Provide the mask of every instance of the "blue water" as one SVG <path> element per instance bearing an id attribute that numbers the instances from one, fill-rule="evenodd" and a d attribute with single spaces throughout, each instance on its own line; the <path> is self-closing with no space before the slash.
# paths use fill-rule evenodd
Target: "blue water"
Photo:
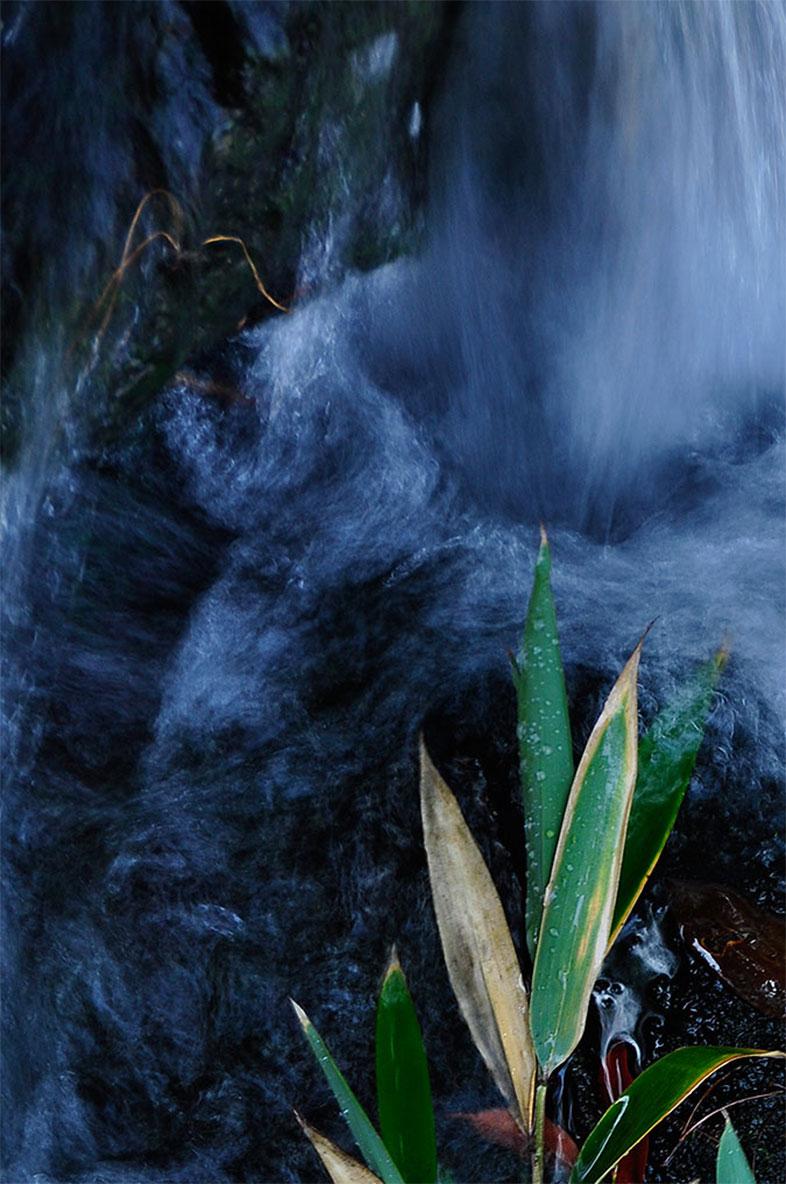
<path id="1" fill-rule="evenodd" d="M 228 375 L 242 398 L 228 406 L 176 380 L 98 457 L 85 446 L 72 389 L 60 386 L 58 327 L 24 347 L 34 434 L 5 486 L 8 919 L 7 1156 L 10 1182 L 306 1179 L 317 1171 L 290 1125 L 290 1106 L 316 1090 L 289 1024 L 288 994 L 317 1015 L 351 1065 L 370 1044 L 369 1003 L 387 943 L 397 937 L 422 990 L 427 1040 L 445 1051 L 445 990 L 426 895 L 417 819 L 414 742 L 424 718 L 467 719 L 513 761 L 506 659 L 521 627 L 541 519 L 550 528 L 561 639 L 571 688 L 592 688 L 574 707 L 585 732 L 603 691 L 654 616 L 641 665 L 641 710 L 647 719 L 685 672 L 727 638 L 733 651 L 692 795 L 738 833 L 751 885 L 778 861 L 773 787 L 781 783 L 784 668 L 784 401 L 786 298 L 786 8 L 781 3 L 474 4 L 458 20 L 444 81 L 432 103 L 404 114 L 411 137 L 428 137 L 431 175 L 420 243 L 405 256 L 364 274 L 345 266 L 348 185 L 329 224 L 304 239 L 300 298 L 293 310 L 240 333 L 194 369 Z M 206 79 L 175 62 L 190 103 L 167 97 L 156 134 L 180 143 L 186 185 L 192 131 L 210 116 Z M 490 1103 L 464 1047 L 461 1081 L 435 1052 L 436 1087 L 445 1112 Z M 116 234 L 112 204 L 123 152 L 108 121 L 92 203 Z M 357 99 L 398 67 L 395 36 L 356 58 Z M 78 95 L 69 118 L 75 152 L 83 145 Z M 398 217 L 400 196 L 391 191 L 379 219 Z M 479 1180 L 487 1169 L 465 1149 L 467 1172 Z M 482 799 L 485 773 L 464 767 Z M 341 117 L 326 133 L 326 150 L 341 137 Z"/>

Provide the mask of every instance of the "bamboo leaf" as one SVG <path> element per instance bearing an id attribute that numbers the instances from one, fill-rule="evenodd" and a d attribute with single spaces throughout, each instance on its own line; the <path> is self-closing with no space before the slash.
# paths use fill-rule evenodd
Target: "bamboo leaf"
<path id="1" fill-rule="evenodd" d="M 727 650 L 721 648 L 712 660 L 701 667 L 673 700 L 664 707 L 639 743 L 637 782 L 630 814 L 610 943 L 615 939 L 633 908 L 660 856 L 673 826 L 690 781 L 703 737 L 705 721 L 719 676 L 728 658 Z"/>
<path id="2" fill-rule="evenodd" d="M 716 1184 L 756 1184 L 755 1178 L 729 1117 L 725 1114 L 725 1124 L 718 1148 L 716 1164 Z"/>
<path id="3" fill-rule="evenodd" d="M 337 1065 L 323 1040 L 303 1010 L 295 1001 L 291 1000 L 293 1008 L 309 1044 L 339 1105 L 341 1111 L 369 1168 L 378 1175 L 384 1184 L 405 1184 L 393 1160 Z"/>
<path id="4" fill-rule="evenodd" d="M 584 1143 L 570 1178 L 570 1184 L 598 1184 L 626 1154 L 711 1074 L 724 1065 L 740 1058 L 753 1057 L 784 1056 L 781 1052 L 729 1047 L 712 1048 L 700 1047 L 685 1047 L 670 1053 L 644 1070 L 604 1114 Z"/>
<path id="5" fill-rule="evenodd" d="M 298 1122 L 314 1148 L 327 1172 L 334 1184 L 381 1184 L 378 1177 L 361 1164 L 349 1156 L 323 1135 L 310 1126 L 295 1111 Z"/>
<path id="6" fill-rule="evenodd" d="M 435 1125 L 427 1062 L 419 1025 L 407 984 L 394 950 L 384 978 L 378 1001 L 376 1017 L 376 1078 L 380 1132 L 386 1147 L 407 1184 L 434 1184 L 437 1176 Z"/>
<path id="7" fill-rule="evenodd" d="M 548 882 L 559 832 L 573 775 L 572 743 L 563 668 L 558 639 L 556 613 L 550 582 L 551 562 L 550 550 L 545 530 L 541 526 L 541 539 L 521 647 L 513 667 L 518 705 L 518 734 L 527 857 L 526 935 L 530 955 L 534 958 L 545 890 Z"/>
<path id="8" fill-rule="evenodd" d="M 494 884 L 451 791 L 437 771 L 421 741 L 421 807 L 432 894 L 448 974 L 460 1008 L 475 1043 L 504 1099 L 512 1106 L 526 1128 L 530 1126 L 535 1076 L 535 1058 L 527 1022 L 527 997 L 509 928 Z"/>
<path id="9" fill-rule="evenodd" d="M 585 1026 L 591 992 L 607 948 L 619 878 L 625 834 L 636 777 L 637 738 L 636 681 L 641 647 L 640 641 L 618 679 L 589 738 L 571 788 L 544 903 L 543 917 L 534 966 L 530 1022 L 535 1049 L 545 1077 L 564 1062 L 578 1044 Z"/>

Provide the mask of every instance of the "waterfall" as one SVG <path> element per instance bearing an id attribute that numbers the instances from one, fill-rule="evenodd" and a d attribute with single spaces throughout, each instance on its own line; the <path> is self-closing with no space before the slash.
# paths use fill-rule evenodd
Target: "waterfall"
<path id="1" fill-rule="evenodd" d="M 415 778 L 415 737 L 423 726 L 452 760 L 489 861 L 516 900 L 515 841 L 502 822 L 515 784 L 515 734 L 507 652 L 515 647 L 526 607 L 540 519 L 550 528 L 553 580 L 578 742 L 586 735 L 606 690 L 651 618 L 658 617 L 643 652 L 640 699 L 646 721 L 694 665 L 727 639 L 732 654 L 684 815 L 674 859 L 689 861 L 697 842 L 707 874 L 756 892 L 772 904 L 781 852 L 774 819 L 779 810 L 784 706 L 784 375 L 786 374 L 786 6 L 781 2 L 467 4 L 447 30 L 432 78 L 416 68 L 411 32 L 380 30 L 367 42 L 340 23 L 363 5 L 110 5 L 101 11 L 100 36 L 77 6 L 67 68 L 47 83 L 84 187 L 68 190 L 68 226 L 46 217 L 45 234 L 31 243 L 74 253 L 67 275 L 110 274 L 140 193 L 133 192 L 135 115 L 111 65 L 131 38 L 141 61 L 122 58 L 134 85 L 159 114 L 137 156 L 171 166 L 194 222 L 212 195 L 198 192 L 201 161 L 231 157 L 227 192 L 270 162 L 248 163 L 232 143 L 232 105 L 249 74 L 265 61 L 276 120 L 303 102 L 281 142 L 288 178 L 310 150 L 321 170 L 258 221 L 298 241 L 298 255 L 273 269 L 292 286 L 291 312 L 240 319 L 232 302 L 220 343 L 172 365 L 163 386 L 135 404 L 120 430 L 92 442 L 75 410 L 123 406 L 99 366 L 71 386 L 60 362 L 69 350 L 62 327 L 50 331 L 61 289 L 42 273 L 46 312 L 24 341 L 13 384 L 24 393 L 33 427 L 6 482 L 7 1008 L 13 1062 L 4 1069 L 9 1181 L 229 1184 L 239 1179 L 310 1179 L 315 1171 L 290 1110 L 315 1083 L 296 1056 L 286 997 L 293 994 L 335 1036 L 339 1059 L 354 1067 L 369 1051 L 368 1003 L 386 950 L 395 938 L 406 960 L 431 1054 L 440 1118 L 489 1103 L 478 1063 L 452 1026 L 449 997 L 427 898 Z M 128 278 L 110 341 L 123 365 L 161 325 L 142 308 L 144 295 L 166 306 L 197 250 Z M 243 73 L 234 61 L 207 62 L 213 16 L 254 48 Z M 317 20 L 340 22 L 318 70 L 305 69 Z M 47 7 L 16 6 L 7 25 L 8 54 Z M 468 1142 L 456 1154 L 467 1179 L 488 1179 L 488 1161 Z M 101 92 L 87 98 L 70 80 L 101 58 Z M 297 227 L 285 221 L 311 187 L 319 213 Z M 313 97 L 332 99 L 316 137 L 306 125 Z M 215 272 L 250 285 L 245 262 Z M 188 11 L 198 9 L 199 44 L 188 40 Z M 397 20 L 421 6 L 378 6 Z M 735 1042 L 716 1015 L 717 1044 Z M 357 159 L 374 160 L 374 186 Z"/>

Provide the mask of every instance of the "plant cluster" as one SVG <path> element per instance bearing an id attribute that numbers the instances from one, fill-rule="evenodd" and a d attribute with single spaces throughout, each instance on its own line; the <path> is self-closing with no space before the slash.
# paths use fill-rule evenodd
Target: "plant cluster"
<path id="1" fill-rule="evenodd" d="M 592 992 L 604 959 L 634 907 L 666 843 L 692 775 L 715 685 L 727 658 L 724 649 L 697 671 L 638 738 L 637 677 L 643 637 L 630 656 L 608 697 L 574 772 L 570 720 L 551 584 L 549 543 L 543 531 L 521 647 L 513 662 L 526 845 L 526 945 L 533 965 L 528 990 L 497 890 L 455 798 L 420 743 L 421 814 L 433 903 L 450 982 L 475 1044 L 508 1107 L 510 1124 L 532 1155 L 532 1184 L 544 1184 L 547 1150 L 572 1161 L 570 1184 L 597 1184 L 610 1179 L 652 1129 L 713 1072 L 738 1058 L 785 1055 L 749 1047 L 681 1047 L 651 1064 L 614 1100 L 579 1149 L 545 1114 L 549 1078 L 570 1058 L 584 1033 Z M 384 978 L 377 1005 L 376 1056 L 378 1134 L 306 1014 L 295 1004 L 296 1013 L 368 1167 L 357 1162 L 299 1119 L 334 1184 L 432 1184 L 447 1177 L 438 1167 L 428 1068 L 417 1018 L 402 970 L 394 954 Z M 728 1117 L 717 1156 L 717 1184 L 743 1184 L 754 1179 Z"/>

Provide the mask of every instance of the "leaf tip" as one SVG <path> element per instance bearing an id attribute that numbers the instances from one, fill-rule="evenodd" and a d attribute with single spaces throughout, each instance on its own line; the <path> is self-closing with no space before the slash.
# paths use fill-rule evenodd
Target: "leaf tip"
<path id="1" fill-rule="evenodd" d="M 549 578 L 551 571 L 551 554 L 549 540 L 545 527 L 542 522 L 540 525 L 540 539 L 538 552 L 535 567 L 536 574 Z"/>
<path id="2" fill-rule="evenodd" d="M 308 1016 L 295 1000 L 290 997 L 289 1001 L 295 1013 L 295 1014 L 303 1029 L 305 1031 L 311 1026 Z"/>
<path id="3" fill-rule="evenodd" d="M 403 978 L 403 973 L 398 956 L 397 947 L 394 942 L 391 948 L 386 969 L 383 978 L 383 986 L 390 978 L 394 974 L 398 972 Z"/>
<path id="4" fill-rule="evenodd" d="M 422 732 L 419 737 L 419 765 L 421 796 L 430 789 L 436 791 L 439 787 L 439 774 L 427 748 Z"/>
<path id="5" fill-rule="evenodd" d="M 425 743 L 424 735 L 421 730 L 418 736 L 418 744 L 419 760 L 421 771 L 422 772 L 425 765 L 430 762 L 430 760 Z"/>
<path id="6" fill-rule="evenodd" d="M 629 697 L 632 690 L 635 690 L 642 648 L 648 632 L 652 626 L 648 626 L 630 655 L 621 672 L 612 693 L 618 696 L 617 700 Z M 608 701 L 611 702 L 611 694 Z"/>

